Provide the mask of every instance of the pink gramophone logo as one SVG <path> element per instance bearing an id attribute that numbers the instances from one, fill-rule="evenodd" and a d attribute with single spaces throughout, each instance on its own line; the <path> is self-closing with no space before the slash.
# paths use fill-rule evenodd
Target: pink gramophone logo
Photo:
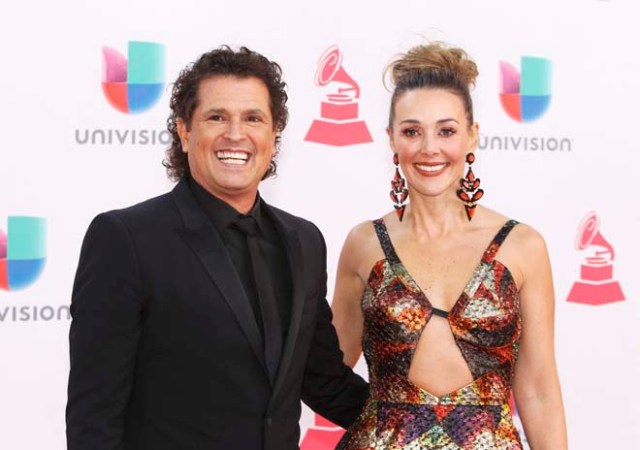
<path id="1" fill-rule="evenodd" d="M 328 48 L 319 59 L 315 77 L 315 84 L 319 86 L 325 86 L 331 83 L 339 83 L 337 90 L 326 95 L 326 99 L 321 104 L 320 119 L 315 119 L 312 124 L 304 139 L 306 141 L 336 146 L 344 146 L 372 142 L 372 138 L 364 120 L 358 120 L 358 103 L 360 95 L 360 89 L 358 85 L 347 73 L 342 66 L 342 54 L 338 47 L 334 45 Z"/>
<path id="2" fill-rule="evenodd" d="M 589 254 L 585 257 L 580 269 L 580 279 L 574 283 L 566 301 L 594 305 L 599 305 L 626 300 L 618 282 L 613 279 L 613 270 L 614 250 L 610 243 L 599 233 L 599 220 L 595 212 L 589 212 L 583 219 L 578 227 L 576 250 L 590 250 Z"/>
<path id="3" fill-rule="evenodd" d="M 334 450 L 345 431 L 345 430 L 319 415 L 315 414 L 315 423 L 313 426 L 309 427 L 300 445 L 300 450 Z"/>

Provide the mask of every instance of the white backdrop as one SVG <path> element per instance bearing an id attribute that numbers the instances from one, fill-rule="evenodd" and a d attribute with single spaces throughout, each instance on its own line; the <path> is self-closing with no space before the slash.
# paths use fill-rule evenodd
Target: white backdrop
<path id="1" fill-rule="evenodd" d="M 377 218 L 392 207 L 387 196 L 393 167 L 384 131 L 390 94 L 382 87 L 382 69 L 392 56 L 429 37 L 464 47 L 477 61 L 480 73 L 474 99 L 483 138 L 474 171 L 482 180 L 486 194 L 482 203 L 537 228 L 547 240 L 554 270 L 557 311 L 557 354 L 572 450 L 640 449 L 640 391 L 634 388 L 640 373 L 640 321 L 638 268 L 640 213 L 637 205 L 640 152 L 637 139 L 640 65 L 633 42 L 640 42 L 639 5 L 631 0 L 534 1 L 396 1 L 383 5 L 332 0 L 320 2 L 171 2 L 162 0 L 91 2 L 64 0 L 56 2 L 10 2 L 0 15 L 0 129 L 4 136 L 0 159 L 0 228 L 6 232 L 8 216 L 46 217 L 46 268 L 23 290 L 0 289 L 0 449 L 63 449 L 68 363 L 68 304 L 81 241 L 90 220 L 99 212 L 129 205 L 171 189 L 161 163 L 165 146 L 160 143 L 85 143 L 76 137 L 99 130 L 160 133 L 168 115 L 168 84 L 183 66 L 203 52 L 221 44 L 246 45 L 281 63 L 289 86 L 291 119 L 284 135 L 278 177 L 263 184 L 262 193 L 271 203 L 316 222 L 328 242 L 330 296 L 340 247 L 350 227 L 364 220 Z M 126 55 L 128 40 L 153 41 L 165 45 L 165 93 L 152 108 L 140 114 L 122 114 L 109 105 L 102 92 L 102 46 L 112 47 Z M 342 68 L 360 85 L 358 120 L 365 121 L 373 142 L 340 146 L 304 141 L 312 121 L 320 118 L 320 103 L 337 85 L 318 87 L 313 82 L 319 56 L 333 44 L 343 53 Z M 500 105 L 500 60 L 519 68 L 521 56 L 537 56 L 552 60 L 552 90 L 549 110 L 533 123 L 520 123 L 509 118 Z M 305 409 L 301 423 L 305 450 L 329 448 L 331 427 L 314 425 L 314 415 Z M 575 249 L 579 222 L 592 210 L 600 220 L 599 235 L 585 251 Z M 583 303 L 566 301 L 576 280 L 584 287 Z M 533 150 L 535 142 L 564 142 L 563 150 Z M 616 252 L 593 256 L 601 235 Z M 617 283 L 625 300 L 609 298 Z M 9 232 L 9 243 L 19 241 L 19 232 Z M 324 445 L 309 443 L 319 435 Z"/>

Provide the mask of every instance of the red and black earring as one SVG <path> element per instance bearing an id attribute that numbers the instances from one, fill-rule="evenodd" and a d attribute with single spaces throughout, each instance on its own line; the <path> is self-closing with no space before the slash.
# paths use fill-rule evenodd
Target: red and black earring
<path id="1" fill-rule="evenodd" d="M 482 198 L 484 194 L 483 189 L 479 189 L 480 179 L 476 178 L 472 170 L 471 166 L 475 161 L 475 157 L 474 153 L 470 152 L 466 155 L 466 162 L 469 166 L 466 175 L 460 179 L 460 184 L 461 188 L 457 190 L 457 195 L 459 199 L 463 201 L 468 219 L 470 222 L 475 212 L 476 202 Z"/>
<path id="2" fill-rule="evenodd" d="M 399 169 L 399 163 L 398 154 L 394 152 L 393 161 L 395 168 L 395 175 L 391 182 L 390 198 L 394 204 L 395 211 L 398 217 L 399 221 L 403 220 L 406 205 L 404 203 L 408 197 L 408 190 L 406 186 L 406 180 L 401 175 Z"/>

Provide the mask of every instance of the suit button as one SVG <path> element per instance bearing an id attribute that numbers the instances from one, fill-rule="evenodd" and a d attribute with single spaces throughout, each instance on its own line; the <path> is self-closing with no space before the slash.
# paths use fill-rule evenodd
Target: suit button
<path id="1" fill-rule="evenodd" d="M 265 420 L 265 422 L 267 426 L 271 426 L 272 424 L 272 419 L 269 417 L 268 416 Z"/>

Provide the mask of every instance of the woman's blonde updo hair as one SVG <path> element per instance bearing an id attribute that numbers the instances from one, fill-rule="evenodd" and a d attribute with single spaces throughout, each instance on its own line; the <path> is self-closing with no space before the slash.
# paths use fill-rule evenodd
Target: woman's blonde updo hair
<path id="1" fill-rule="evenodd" d="M 416 89 L 425 88 L 444 89 L 460 97 L 464 105 L 470 127 L 473 123 L 473 110 L 470 92 L 470 86 L 475 86 L 475 82 L 478 72 L 476 64 L 462 48 L 449 47 L 439 41 L 429 44 L 416 46 L 400 56 L 389 64 L 385 70 L 385 79 L 389 78 L 394 86 L 389 117 L 389 127 L 391 129 L 395 115 L 395 106 L 398 99 L 405 92 Z"/>

